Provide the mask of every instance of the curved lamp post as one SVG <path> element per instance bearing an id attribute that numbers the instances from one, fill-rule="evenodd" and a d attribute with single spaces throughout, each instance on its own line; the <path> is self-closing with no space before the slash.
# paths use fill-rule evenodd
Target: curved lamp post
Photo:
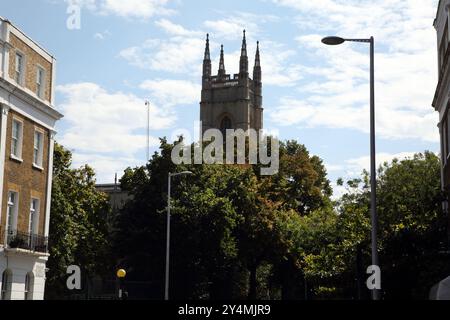
<path id="1" fill-rule="evenodd" d="M 194 174 L 190 171 L 182 171 L 184 172 L 176 173 L 169 173 L 168 176 L 168 195 L 167 218 L 167 224 L 166 249 L 165 284 L 165 300 L 169 300 L 169 275 L 170 255 L 170 220 L 171 214 L 170 216 L 171 202 L 171 178 L 174 177 L 184 175 L 189 175 Z"/>
<path id="2" fill-rule="evenodd" d="M 370 43 L 370 145 L 371 153 L 370 151 L 371 165 L 370 173 L 371 187 L 371 223 L 372 227 L 371 233 L 372 265 L 379 266 L 379 263 L 377 247 L 377 231 L 378 219 L 376 207 L 376 152 L 375 129 L 375 92 L 374 69 L 374 40 L 373 36 L 368 39 L 346 39 L 334 36 L 322 38 L 322 43 L 329 45 L 339 45 L 345 42 L 355 42 Z M 372 295 L 373 300 L 379 300 L 379 290 L 373 288 Z"/>

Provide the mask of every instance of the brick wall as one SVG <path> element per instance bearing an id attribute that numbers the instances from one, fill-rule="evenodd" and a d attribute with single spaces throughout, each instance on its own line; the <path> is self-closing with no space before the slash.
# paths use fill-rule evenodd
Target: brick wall
<path id="1" fill-rule="evenodd" d="M 9 191 L 15 191 L 19 193 L 19 200 L 17 230 L 20 232 L 28 232 L 28 228 L 31 198 L 38 198 L 40 207 L 39 210 L 39 229 L 38 234 L 43 235 L 45 226 L 45 217 L 46 193 L 48 170 L 49 136 L 49 131 L 30 120 L 12 111 L 8 113 L 6 143 L 6 156 L 5 163 L 2 217 L 1 225 L 4 227 L 6 224 L 7 200 Z M 14 116 L 23 122 L 23 128 L 22 163 L 15 160 L 11 159 L 11 149 L 12 121 Z M 42 171 L 33 167 L 34 133 L 36 127 L 44 132 L 43 151 L 43 166 L 44 170 Z"/>
<path id="2" fill-rule="evenodd" d="M 10 78 L 15 79 L 15 58 L 16 52 L 22 53 L 25 58 L 25 65 L 24 86 L 36 94 L 37 65 L 45 70 L 45 82 L 43 98 L 47 101 L 51 101 L 52 64 L 31 48 L 25 43 L 12 33 L 10 33 L 10 43 L 12 47 L 10 51 L 9 64 L 9 74 Z"/>

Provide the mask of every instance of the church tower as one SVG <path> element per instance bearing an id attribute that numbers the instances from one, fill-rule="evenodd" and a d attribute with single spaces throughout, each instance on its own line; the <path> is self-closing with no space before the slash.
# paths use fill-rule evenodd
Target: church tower
<path id="1" fill-rule="evenodd" d="M 252 129 L 259 130 L 263 128 L 262 85 L 259 46 L 258 41 L 252 80 L 249 76 L 249 72 L 246 35 L 244 29 L 240 58 L 239 73 L 232 76 L 226 73 L 225 66 L 224 51 L 223 44 L 221 48 L 218 74 L 212 77 L 209 41 L 209 35 L 207 35 L 203 65 L 202 90 L 200 108 L 200 119 L 202 122 L 202 133 L 209 129 L 214 128 L 222 130 L 223 132 L 227 129 L 241 129 L 245 130 Z"/>

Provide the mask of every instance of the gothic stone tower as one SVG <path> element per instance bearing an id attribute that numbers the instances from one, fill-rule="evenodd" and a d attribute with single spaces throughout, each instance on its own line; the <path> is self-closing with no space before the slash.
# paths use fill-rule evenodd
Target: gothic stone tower
<path id="1" fill-rule="evenodd" d="M 202 90 L 200 108 L 200 119 L 202 122 L 202 133 L 209 129 L 214 128 L 222 130 L 223 132 L 227 129 L 241 129 L 245 130 L 252 129 L 259 130 L 263 128 L 262 90 L 259 46 L 258 42 L 253 73 L 253 81 L 249 76 L 248 67 L 247 44 L 244 30 L 241 53 L 239 73 L 232 76 L 226 73 L 225 69 L 223 44 L 221 48 L 219 68 L 217 76 L 212 76 L 211 71 L 211 63 L 209 43 L 209 35 L 207 35 L 205 52 L 203 64 Z"/>

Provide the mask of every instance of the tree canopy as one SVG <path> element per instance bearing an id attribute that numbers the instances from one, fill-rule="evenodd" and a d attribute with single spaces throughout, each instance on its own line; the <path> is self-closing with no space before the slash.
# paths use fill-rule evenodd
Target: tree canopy
<path id="1" fill-rule="evenodd" d="M 106 231 L 106 216 L 110 210 L 105 195 L 95 190 L 95 174 L 89 166 L 71 170 L 71 153 L 57 144 L 55 150 L 55 160 L 51 223 L 51 240 L 47 296 L 55 298 L 64 291 L 65 268 L 71 264 L 78 264 L 90 275 L 116 267 L 127 269 L 127 281 L 144 281 L 150 284 L 145 298 L 162 299 L 164 291 L 168 174 L 190 170 L 193 175 L 173 177 L 171 197 L 172 226 L 171 235 L 170 297 L 176 299 L 369 299 L 366 269 L 371 263 L 370 239 L 371 235 L 369 174 L 364 170 L 360 178 L 337 182 L 347 190 L 337 199 L 332 200 L 332 191 L 322 159 L 310 155 L 307 149 L 296 141 L 287 141 L 280 144 L 280 171 L 272 176 L 260 176 L 258 165 L 175 165 L 171 160 L 172 148 L 182 140 L 173 143 L 161 138 L 160 149 L 145 166 L 127 169 L 121 179 L 121 188 L 132 196 L 115 218 L 111 235 Z M 447 219 L 440 204 L 446 195 L 441 192 L 439 158 L 430 151 L 400 161 L 396 159 L 379 167 L 377 177 L 377 209 L 379 218 L 378 245 L 382 274 L 383 298 L 427 298 L 430 287 L 448 275 L 450 258 L 447 254 Z"/>
<path id="2" fill-rule="evenodd" d="M 165 242 L 165 218 L 167 202 L 167 173 L 189 170 L 193 172 L 192 176 L 174 178 L 172 192 L 172 242 L 171 260 L 172 296 L 180 298 L 254 298 L 280 296 L 280 285 L 276 278 L 273 269 L 281 264 L 291 263 L 293 268 L 299 267 L 298 254 L 292 250 L 294 242 L 286 232 L 294 231 L 296 224 L 291 221 L 325 206 L 331 207 L 331 190 L 324 166 L 319 158 L 310 156 L 305 147 L 293 141 L 281 144 L 279 174 L 272 176 L 260 176 L 256 167 L 244 165 L 174 165 L 170 158 L 173 145 L 161 139 L 161 153 L 155 153 L 147 166 L 127 170 L 121 181 L 122 188 L 129 191 L 134 199 L 127 204 L 117 220 L 116 246 L 120 261 L 130 269 L 132 277 L 149 280 L 154 284 L 154 296 L 159 299 L 163 291 Z"/>
<path id="3" fill-rule="evenodd" d="M 71 152 L 65 149 L 60 144 L 55 144 L 52 194 L 51 203 L 49 250 L 50 256 L 47 265 L 49 269 L 47 274 L 46 293 L 46 299 L 61 299 L 69 293 L 66 289 L 66 270 L 69 265 L 76 265 L 80 267 L 85 277 L 102 272 L 107 268 L 112 268 L 108 246 L 108 236 L 106 228 L 106 217 L 110 210 L 106 195 L 96 190 L 95 185 L 95 174 L 93 169 L 87 165 L 77 169 L 71 168 Z"/>

